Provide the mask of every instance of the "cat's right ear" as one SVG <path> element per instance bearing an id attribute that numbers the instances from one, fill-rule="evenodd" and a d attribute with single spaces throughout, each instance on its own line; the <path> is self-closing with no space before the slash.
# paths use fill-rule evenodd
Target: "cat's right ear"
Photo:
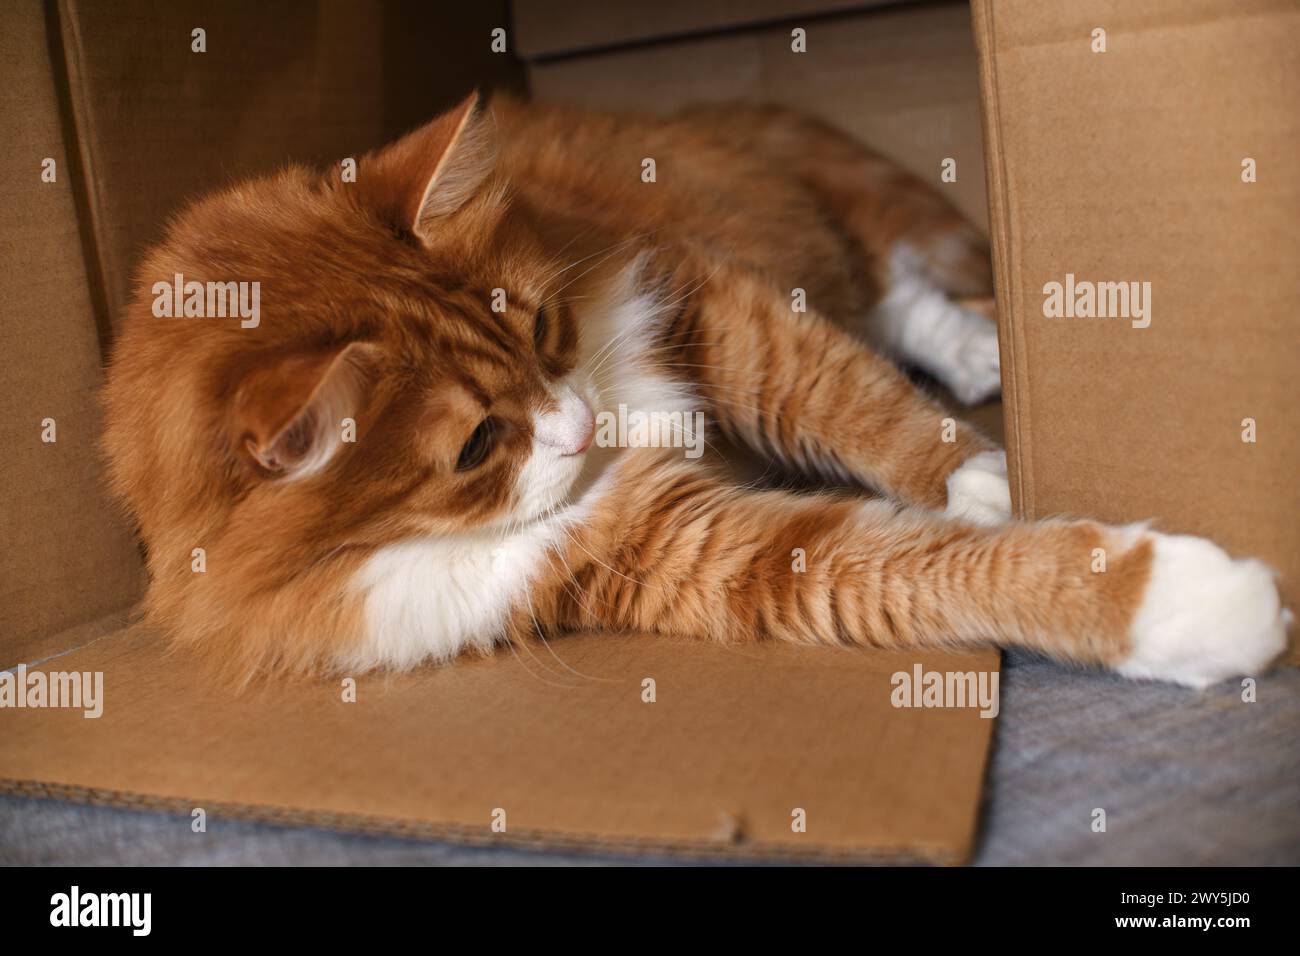
<path id="1" fill-rule="evenodd" d="M 237 445 L 264 473 L 281 478 L 302 478 L 321 470 L 332 460 L 351 431 L 354 436 L 363 406 L 376 351 L 369 343 L 352 343 L 326 352 L 289 355 L 258 365 L 246 372 L 234 395 L 232 406 L 232 436 Z"/>
<path id="2" fill-rule="evenodd" d="M 496 145 L 492 122 L 481 94 L 475 91 L 451 110 L 360 162 L 356 185 L 364 201 L 397 229 L 428 240 L 440 219 L 459 210 L 487 179 L 496 160 Z"/>

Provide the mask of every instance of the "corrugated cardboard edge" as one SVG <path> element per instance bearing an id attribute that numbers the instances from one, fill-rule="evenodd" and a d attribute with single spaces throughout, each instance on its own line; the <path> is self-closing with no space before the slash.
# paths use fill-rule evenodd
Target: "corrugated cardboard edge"
<path id="1" fill-rule="evenodd" d="M 493 833 L 477 828 L 419 820 L 257 804 L 243 804 L 165 796 L 37 781 L 0 778 L 0 795 L 56 800 L 139 811 L 169 813 L 189 818 L 195 807 L 204 807 L 209 820 L 224 818 L 289 827 L 308 827 L 344 833 L 452 843 L 476 847 L 504 847 L 540 851 L 575 851 L 605 854 L 656 855 L 693 859 L 844 864 L 922 864 L 957 865 L 967 861 L 944 847 L 883 848 L 849 847 L 815 844 L 804 846 L 777 844 L 628 837 L 624 835 L 532 829 Z"/>
<path id="2" fill-rule="evenodd" d="M 1028 444 L 1030 431 L 1022 422 L 1028 419 L 1027 403 L 1030 392 L 1027 381 L 1021 382 L 1027 375 L 1023 341 L 1013 306 L 1015 290 L 1013 264 L 1016 260 L 1011 223 L 1012 199 L 1001 136 L 1001 123 L 996 70 L 996 50 L 993 0 L 972 0 L 972 29 L 977 50 L 990 231 L 992 245 L 1003 398 L 1004 441 L 1014 508 L 1020 518 L 1034 518 L 1033 487 Z"/>
<path id="3" fill-rule="evenodd" d="M 209 819 L 227 819 L 285 827 L 310 828 L 337 833 L 447 843 L 473 847 L 503 847 L 538 852 L 566 852 L 611 856 L 672 858 L 683 864 L 700 861 L 841 865 L 963 866 L 969 863 L 978 846 L 984 810 L 982 797 L 972 809 L 969 833 L 959 846 L 916 839 L 907 846 L 878 846 L 798 841 L 794 843 L 721 838 L 683 839 L 541 827 L 512 829 L 505 833 L 494 833 L 486 828 L 410 817 L 348 812 L 294 804 L 248 803 L 191 796 L 120 789 L 45 779 L 0 776 L 0 796 L 56 801 L 134 811 L 172 814 L 188 822 L 195 807 L 203 807 Z M 139 626 L 138 608 L 108 616 L 93 626 L 80 626 L 59 634 L 60 651 L 27 664 L 34 667 L 71 654 L 103 639 L 113 640 Z M 992 726 L 982 750 L 979 780 L 985 794 L 992 760 Z M 123 630 L 115 629 L 125 621 L 133 625 Z"/>

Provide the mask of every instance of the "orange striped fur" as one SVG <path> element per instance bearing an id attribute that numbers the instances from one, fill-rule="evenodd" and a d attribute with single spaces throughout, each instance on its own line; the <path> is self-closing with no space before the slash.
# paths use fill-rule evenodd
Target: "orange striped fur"
<path id="1" fill-rule="evenodd" d="M 779 109 L 709 108 L 657 120 L 472 99 L 359 165 L 356 183 L 298 167 L 217 193 L 190 206 L 146 259 L 115 350 L 104 396 L 112 482 L 141 529 L 153 578 L 146 605 L 154 622 L 237 677 L 403 667 L 527 636 L 583 628 L 644 631 L 734 642 L 765 640 L 904 647 L 997 642 L 1146 676 L 1185 676 L 1159 654 L 1184 659 L 1137 626 L 1166 607 L 1152 590 L 1158 554 L 1177 551 L 1162 535 L 1083 522 L 977 524 L 956 514 L 958 479 L 971 474 L 1005 496 L 1005 479 L 962 468 L 997 451 L 987 440 L 949 417 L 853 331 L 902 281 L 889 258 L 904 246 L 932 296 L 986 296 L 992 290 L 987 248 L 977 232 L 924 185 L 821 123 Z M 722 435 L 831 490 L 799 492 L 738 484 L 714 452 L 694 461 L 679 449 L 592 445 L 596 418 L 622 405 L 704 414 L 711 442 Z M 222 317 L 157 317 L 152 287 L 179 274 L 194 282 L 260 281 L 263 317 L 254 329 Z M 1254 656 L 1189 674 L 1190 684 L 1269 659 L 1263 637 Z M 808 310 L 792 309 L 794 290 L 803 289 Z"/>

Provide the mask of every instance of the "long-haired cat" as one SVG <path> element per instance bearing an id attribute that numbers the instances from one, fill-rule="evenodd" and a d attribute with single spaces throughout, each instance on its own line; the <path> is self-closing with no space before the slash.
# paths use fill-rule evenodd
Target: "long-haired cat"
<path id="1" fill-rule="evenodd" d="M 1014 522 L 1001 452 L 922 395 L 884 354 L 925 369 L 973 403 L 998 389 L 995 326 L 957 299 L 991 292 L 989 253 L 978 233 L 922 184 L 825 125 L 780 109 L 707 108 L 660 121 L 469 98 L 444 116 L 358 163 L 355 178 L 297 168 L 221 191 L 190 206 L 146 259 L 114 352 L 105 394 L 111 479 L 137 523 L 148 551 L 150 620 L 238 675 L 403 668 L 530 635 L 581 629 L 629 630 L 733 642 L 768 640 L 915 648 L 988 642 L 1034 648 L 1057 658 L 1197 686 L 1264 668 L 1284 646 L 1285 624 L 1271 570 L 1198 539 L 1083 521 Z M 711 429 L 800 472 L 880 494 L 802 493 L 738 484 L 712 459 L 687 453 L 700 441 L 697 412 Z M 258 282 L 258 321 L 205 313 L 205 289 Z M 184 290 L 184 308 L 156 310 L 157 284 Z"/>

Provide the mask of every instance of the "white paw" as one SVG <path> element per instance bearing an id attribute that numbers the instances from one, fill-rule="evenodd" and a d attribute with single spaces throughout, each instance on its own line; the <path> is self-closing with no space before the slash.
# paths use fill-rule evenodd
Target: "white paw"
<path id="1" fill-rule="evenodd" d="M 1011 500 L 1007 475 L 1005 452 L 999 450 L 980 453 L 970 458 L 950 474 L 947 479 L 948 502 L 945 512 L 949 516 L 984 524 L 998 524 L 1008 521 L 1011 516 Z"/>
<path id="2" fill-rule="evenodd" d="M 1233 676 L 1257 676 L 1285 647 L 1290 613 L 1281 607 L 1273 573 L 1268 566 L 1254 559 L 1233 559 L 1210 541 L 1194 537 L 1149 533 L 1155 545 L 1151 577 L 1132 626 L 1133 651 L 1115 670 L 1131 678 L 1157 679 L 1202 688 Z"/>
<path id="3" fill-rule="evenodd" d="M 964 309 L 968 317 L 950 355 L 939 370 L 939 378 L 962 403 L 969 406 L 979 404 L 999 394 L 1001 389 L 999 348 L 996 325 L 972 310 Z"/>

